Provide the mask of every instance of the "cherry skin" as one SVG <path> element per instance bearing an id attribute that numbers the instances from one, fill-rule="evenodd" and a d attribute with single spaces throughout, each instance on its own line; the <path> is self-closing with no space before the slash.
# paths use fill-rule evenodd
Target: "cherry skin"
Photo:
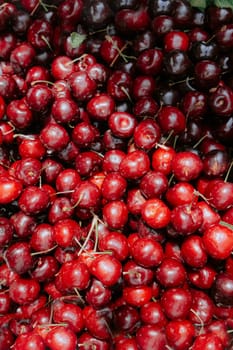
<path id="1" fill-rule="evenodd" d="M 175 134 L 179 134 L 183 132 L 185 129 L 186 124 L 186 120 L 184 115 L 183 112 L 176 107 L 170 106 L 163 106 L 158 113 L 158 122 L 162 130 L 165 134 L 171 132 Z"/>
<path id="2" fill-rule="evenodd" d="M 75 350 L 77 345 L 77 337 L 74 331 L 73 332 L 70 328 L 63 326 L 55 326 L 57 327 L 52 327 L 49 331 L 45 339 L 46 345 L 52 350 L 57 350 L 61 348 L 61 346 L 66 350 Z"/>
<path id="3" fill-rule="evenodd" d="M 177 260 L 173 258 L 164 258 L 162 262 L 156 271 L 156 278 L 162 286 L 167 287 L 179 287 L 183 285 L 187 278 L 185 269 L 183 265 Z"/>
<path id="4" fill-rule="evenodd" d="M 204 231 L 203 242 L 204 247 L 209 255 L 214 258 L 217 259 L 225 259 L 229 257 L 232 251 L 233 238 L 232 231 L 232 230 L 220 224 L 215 224 L 208 228 Z"/>
<path id="5" fill-rule="evenodd" d="M 112 291 L 108 288 L 98 279 L 93 278 L 90 286 L 87 292 L 86 293 L 85 299 L 87 303 L 95 308 L 102 308 L 106 306 L 110 301 L 112 296 Z"/>
<path id="6" fill-rule="evenodd" d="M 204 348 L 202 347 L 210 347 L 215 350 L 224 350 L 223 345 L 220 339 L 215 334 L 207 333 L 208 334 L 199 335 L 195 340 L 192 347 L 193 349 L 194 350 L 200 350 Z"/>
<path id="7" fill-rule="evenodd" d="M 152 288 L 148 286 L 144 285 L 143 286 L 125 287 L 123 290 L 123 300 L 128 304 L 132 306 L 139 307 L 140 307 L 146 303 L 149 302 L 152 297 Z"/>
<path id="8" fill-rule="evenodd" d="M 21 181 L 16 179 L 9 176 L 0 176 L 0 203 L 4 205 L 5 204 L 9 203 L 16 199 L 21 193 L 22 191 L 23 185 Z"/>
<path id="9" fill-rule="evenodd" d="M 129 286 L 133 286 L 148 285 L 152 282 L 153 278 L 153 273 L 152 269 L 146 268 L 142 266 L 135 263 L 134 260 L 128 260 L 123 267 L 123 276 L 124 280 Z"/>
<path id="10" fill-rule="evenodd" d="M 45 344 L 42 337 L 40 335 L 33 332 L 29 332 L 31 333 L 20 334 L 17 338 L 12 349 L 19 350 L 23 349 L 28 350 L 32 347 L 33 347 L 39 350 L 45 350 L 46 348 Z"/>
<path id="11" fill-rule="evenodd" d="M 165 331 L 167 340 L 169 345 L 174 347 L 174 349 L 179 350 L 186 350 L 192 345 L 195 334 L 195 328 L 193 324 L 188 320 L 171 320 L 166 326 L 166 327 Z"/>
<path id="12" fill-rule="evenodd" d="M 165 203 L 161 200 L 157 198 L 152 198 L 154 199 L 149 199 L 142 205 L 141 214 L 143 219 L 146 223 L 146 224 L 155 229 L 162 228 L 166 226 L 167 226 L 170 221 L 170 218 L 171 214 L 169 209 Z"/>
<path id="13" fill-rule="evenodd" d="M 200 174 L 203 168 L 203 164 L 199 156 L 194 153 L 186 151 L 182 151 L 184 152 L 177 152 L 172 161 L 172 170 L 175 177 L 180 181 L 189 181 L 194 179 L 198 177 Z"/>
<path id="14" fill-rule="evenodd" d="M 167 320 L 164 314 L 162 307 L 160 303 L 155 301 L 150 301 L 142 306 L 140 310 L 140 316 L 143 323 L 152 325 L 156 325 L 162 327 L 163 327 L 167 324 Z"/>
<path id="15" fill-rule="evenodd" d="M 139 238 L 139 239 L 135 241 L 131 248 L 131 253 L 133 258 L 135 262 L 145 267 L 151 268 L 152 267 L 158 266 L 161 262 L 163 258 L 163 251 L 162 247 L 159 243 L 154 240 L 150 238 Z"/>
<path id="16" fill-rule="evenodd" d="M 18 242 L 13 244 L 7 249 L 6 254 L 6 258 L 10 268 L 18 274 L 23 274 L 33 267 L 33 260 L 31 254 L 29 245 L 25 242 Z"/>
<path id="17" fill-rule="evenodd" d="M 40 289 L 40 285 L 36 280 L 32 279 L 30 279 L 20 278 L 12 283 L 9 287 L 9 293 L 11 300 L 20 305 L 23 305 L 35 301 L 39 295 Z"/>
<path id="18" fill-rule="evenodd" d="M 127 154 L 124 158 L 120 164 L 120 174 L 127 179 L 137 179 L 141 177 L 147 173 L 149 169 L 150 165 L 150 161 L 148 156 L 144 151 L 140 150 L 136 150 Z"/>
<path id="19" fill-rule="evenodd" d="M 187 289 L 184 289 L 180 287 L 176 287 L 178 288 L 170 288 L 165 290 L 161 298 L 161 303 L 164 310 L 165 314 L 169 319 L 174 320 L 181 319 L 185 319 L 189 313 L 192 302 L 192 296 L 191 292 Z"/>
<path id="20" fill-rule="evenodd" d="M 35 215 L 45 211 L 49 204 L 49 197 L 48 193 L 44 190 L 36 186 L 27 186 L 29 187 L 25 188 L 21 195 L 19 199 L 19 206 L 22 211 L 27 215 Z"/>
<path id="21" fill-rule="evenodd" d="M 55 323 L 68 323 L 71 330 L 78 333 L 83 329 L 84 325 L 83 317 L 81 308 L 77 305 L 70 303 L 66 303 L 62 301 L 56 301 L 54 302 L 53 311 L 53 319 Z"/>
<path id="22" fill-rule="evenodd" d="M 119 174 L 120 173 L 115 173 L 110 173 L 106 175 L 103 181 L 101 188 L 102 195 L 105 199 L 109 201 L 112 200 L 119 200 L 122 198 L 126 191 L 127 185 L 127 183 L 124 177 Z"/>
<path id="23" fill-rule="evenodd" d="M 140 122 L 135 128 L 133 136 L 134 138 L 135 145 L 139 148 L 146 150 L 150 150 L 151 149 L 160 141 L 161 133 L 160 127 L 158 125 L 154 120 L 148 118 L 148 119 L 145 120 Z"/>
<path id="24" fill-rule="evenodd" d="M 181 50 L 186 51 L 189 47 L 189 38 L 187 34 L 183 32 L 179 31 L 171 31 L 165 35 L 164 38 L 164 47 L 165 51 L 179 50 Z"/>
<path id="25" fill-rule="evenodd" d="M 154 325 L 142 325 L 138 330 L 136 334 L 136 339 L 137 343 L 140 347 L 141 350 L 147 350 L 148 348 L 148 344 L 150 344 L 151 348 L 157 350 L 161 350 L 166 348 L 166 343 L 167 343 L 165 335 L 161 327 Z"/>
<path id="26" fill-rule="evenodd" d="M 128 243 L 127 239 L 122 233 L 115 231 L 107 233 L 103 238 L 99 237 L 99 247 L 100 251 L 111 251 L 113 256 L 117 258 L 120 262 L 124 260 L 128 257 L 129 253 Z"/>

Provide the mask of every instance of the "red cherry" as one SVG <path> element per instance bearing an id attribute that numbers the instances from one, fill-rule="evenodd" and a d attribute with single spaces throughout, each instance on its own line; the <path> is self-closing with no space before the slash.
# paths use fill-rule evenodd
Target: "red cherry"
<path id="1" fill-rule="evenodd" d="M 157 266 L 160 264 L 163 258 L 163 250 L 161 244 L 157 242 L 151 238 L 140 238 L 134 242 L 131 248 L 131 252 L 132 256 L 136 263 L 149 268 Z"/>
<path id="2" fill-rule="evenodd" d="M 135 150 L 135 151 L 128 153 L 124 158 L 120 164 L 120 174 L 127 179 L 137 179 L 141 177 L 147 173 L 150 167 L 150 161 L 148 156 L 144 151 L 140 150 Z"/>
<path id="3" fill-rule="evenodd" d="M 73 332 L 70 328 L 63 326 L 55 326 L 57 327 L 52 327 L 47 334 L 45 340 L 46 345 L 52 350 L 57 350 L 61 349 L 61 347 L 65 350 L 75 350 L 77 345 L 77 337 L 74 331 Z"/>
<path id="4" fill-rule="evenodd" d="M 23 186 L 21 181 L 16 179 L 9 176 L 0 176 L 0 203 L 4 205 L 9 203 L 15 200 L 21 194 Z"/>
<path id="5" fill-rule="evenodd" d="M 128 210 L 126 204 L 122 201 L 118 200 L 114 200 L 106 204 L 103 208 L 103 216 L 104 220 L 109 227 L 116 230 L 121 229 L 124 227 L 127 222 L 128 218 Z"/>
<path id="6" fill-rule="evenodd" d="M 161 299 L 162 306 L 167 317 L 172 320 L 185 319 L 190 311 L 191 306 L 192 302 L 192 295 L 190 291 L 188 289 L 184 289 L 180 287 L 178 288 L 179 287 L 175 288 L 171 288 L 164 290 Z"/>
<path id="7" fill-rule="evenodd" d="M 102 282 L 105 286 L 109 287 L 117 283 L 121 275 L 121 272 L 122 268 L 120 263 L 115 257 L 105 254 L 101 255 L 103 256 L 99 256 L 94 259 L 92 265 L 91 263 L 90 269 L 91 273 Z"/>
<path id="8" fill-rule="evenodd" d="M 36 300 L 39 295 L 40 289 L 40 285 L 36 280 L 32 279 L 29 279 L 21 278 L 11 283 L 9 287 L 9 293 L 11 300 L 20 305 L 22 305 L 30 303 Z"/>
<path id="9" fill-rule="evenodd" d="M 224 349 L 223 345 L 221 341 L 217 336 L 217 335 L 211 333 L 208 333 L 204 334 L 198 335 L 194 342 L 192 348 L 194 350 L 200 350 L 204 348 L 204 347 L 208 348 L 208 347 L 213 349 L 214 350 L 222 350 Z"/>
<path id="10" fill-rule="evenodd" d="M 163 330 L 160 326 L 152 325 L 142 325 L 138 330 L 136 334 L 136 340 L 141 350 L 147 350 L 148 348 L 148 344 L 150 344 L 150 348 L 156 350 L 162 350 L 166 348 L 167 343 L 165 334 Z"/>
<path id="11" fill-rule="evenodd" d="M 224 226 L 220 224 L 216 224 L 211 226 L 204 231 L 203 239 L 203 243 L 204 247 L 209 255 L 214 258 L 217 259 L 225 259 L 229 257 L 232 251 L 233 243 L 233 231 L 227 227 Z"/>
<path id="12" fill-rule="evenodd" d="M 185 33 L 181 31 L 171 31 L 165 35 L 164 38 L 164 47 L 165 51 L 178 50 L 176 49 L 184 51 L 188 50 L 189 46 L 189 36 Z"/>
<path id="13" fill-rule="evenodd" d="M 192 345 L 195 334 L 195 328 L 193 324 L 188 320 L 171 320 L 167 325 L 165 330 L 166 336 L 169 346 L 173 346 L 175 350 L 186 350 Z"/>
<path id="14" fill-rule="evenodd" d="M 168 225 L 169 221 L 170 223 L 170 218 L 171 214 L 169 209 L 165 203 L 161 200 L 156 198 L 152 199 L 148 199 L 142 206 L 141 213 L 143 219 L 146 223 L 146 224 L 155 229 L 162 228 Z"/>

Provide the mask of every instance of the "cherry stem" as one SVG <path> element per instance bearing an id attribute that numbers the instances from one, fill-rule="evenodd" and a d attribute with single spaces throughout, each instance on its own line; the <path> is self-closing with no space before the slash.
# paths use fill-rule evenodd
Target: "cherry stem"
<path id="1" fill-rule="evenodd" d="M 222 220 L 220 220 L 219 224 L 228 228 L 232 230 L 233 230 L 233 225 L 229 223 Z"/>
<path id="2" fill-rule="evenodd" d="M 121 90 L 124 92 L 131 104 L 133 103 L 133 102 L 128 92 L 125 87 L 121 86 Z"/>
<path id="3" fill-rule="evenodd" d="M 166 144 L 173 134 L 174 132 L 174 130 L 171 130 L 168 135 L 167 137 L 163 142 L 164 146 Z"/>
<path id="4" fill-rule="evenodd" d="M 206 134 L 204 135 L 200 138 L 200 139 L 193 147 L 193 149 L 197 148 L 202 142 L 204 139 L 208 137 L 208 135 Z"/>
<path id="5" fill-rule="evenodd" d="M 200 324 L 195 324 L 200 327 L 201 327 L 199 334 L 201 334 L 203 332 L 204 328 L 204 323 L 200 316 L 195 310 L 191 309 L 190 310 L 197 318 L 200 322 Z"/>
<path id="6" fill-rule="evenodd" d="M 45 80 L 34 80 L 36 81 L 32 81 L 31 84 L 33 86 L 39 83 L 44 83 L 49 84 L 53 86 L 54 84 L 55 83 Z"/>
<path id="7" fill-rule="evenodd" d="M 57 245 L 53 246 L 53 247 L 49 249 L 44 251 L 40 251 L 31 253 L 31 256 L 34 256 L 42 254 L 46 254 L 52 251 L 57 248 Z"/>
<path id="8" fill-rule="evenodd" d="M 45 36 L 43 34 L 41 37 L 42 39 L 46 44 L 50 50 L 52 53 L 53 51 L 53 50 L 49 42 Z"/>
<path id="9" fill-rule="evenodd" d="M 81 55 L 81 56 L 76 58 L 71 61 L 65 63 L 66 66 L 70 66 L 69 65 L 74 63 L 83 59 L 88 55 L 86 54 L 85 54 Z"/>
<path id="10" fill-rule="evenodd" d="M 180 84 L 186 82 L 189 86 L 189 87 L 193 89 L 190 85 L 189 82 L 189 80 L 194 80 L 194 77 L 187 77 L 186 79 L 174 82 L 169 84 L 170 87 Z"/>
<path id="11" fill-rule="evenodd" d="M 226 174 L 224 180 L 224 182 L 227 182 L 231 171 L 232 170 L 233 162 L 232 160 L 229 166 Z"/>
<path id="12" fill-rule="evenodd" d="M 82 304 L 85 305 L 85 301 L 84 300 L 80 294 L 77 288 L 74 288 L 74 290 Z"/>
<path id="13" fill-rule="evenodd" d="M 91 237 L 93 230 L 96 224 L 97 220 L 96 216 L 95 215 L 92 221 L 91 226 L 89 230 L 85 240 L 81 248 L 78 253 L 78 256 L 80 256 L 85 249 L 86 246 L 88 242 Z"/>

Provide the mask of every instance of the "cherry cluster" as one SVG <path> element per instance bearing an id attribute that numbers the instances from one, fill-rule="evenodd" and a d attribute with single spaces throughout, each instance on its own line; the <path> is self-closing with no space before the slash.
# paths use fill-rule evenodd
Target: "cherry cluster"
<path id="1" fill-rule="evenodd" d="M 202 10 L 186 0 L 59 0 L 55 1 L 33 0 L 1 0 L 0 8 L 0 350 L 7 350 L 227 350 L 233 348 L 233 176 L 232 172 L 233 120 L 233 8 L 219 7 L 213 2 Z"/>

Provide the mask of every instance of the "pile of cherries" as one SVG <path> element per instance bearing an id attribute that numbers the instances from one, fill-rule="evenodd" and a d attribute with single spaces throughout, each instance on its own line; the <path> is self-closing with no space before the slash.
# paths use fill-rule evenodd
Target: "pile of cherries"
<path id="1" fill-rule="evenodd" d="M 53 0 L 24 0 L 0 2 L 0 350 L 229 350 L 233 348 L 233 191 L 232 147 L 233 143 L 233 9 L 229 7 L 220 8 L 213 1 L 204 9 L 199 9 L 186 0 Z"/>

